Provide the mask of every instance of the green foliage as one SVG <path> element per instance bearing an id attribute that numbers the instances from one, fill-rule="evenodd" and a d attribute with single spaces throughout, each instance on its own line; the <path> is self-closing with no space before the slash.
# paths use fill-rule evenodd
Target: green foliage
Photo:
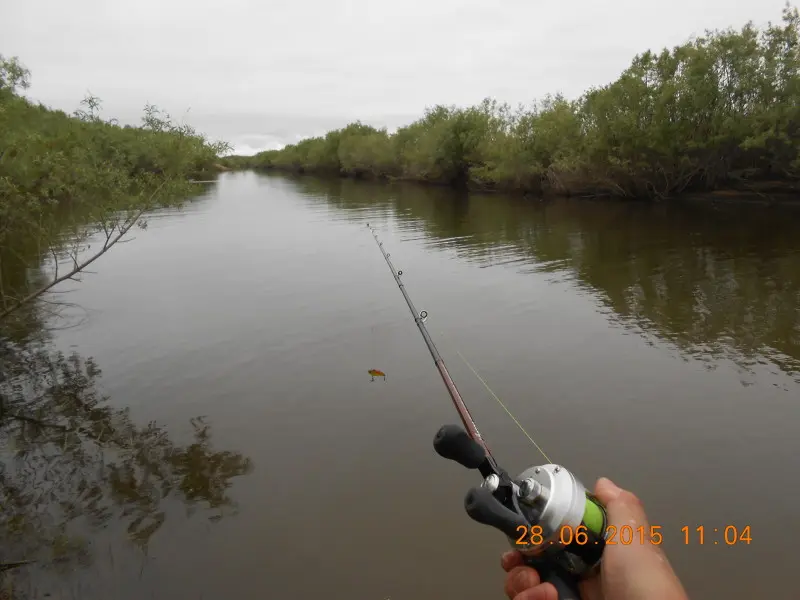
<path id="1" fill-rule="evenodd" d="M 512 110 L 489 99 L 472 108 L 436 106 L 427 110 L 422 118 L 391 135 L 357 123 L 319 137 L 229 163 L 232 168 L 277 168 L 300 172 L 337 171 L 343 175 L 383 177 L 388 176 L 443 183 L 464 184 L 482 188 L 626 197 L 665 198 L 687 191 L 705 191 L 722 188 L 769 189 L 800 189 L 800 13 L 787 3 L 780 24 L 769 24 L 759 31 L 750 22 L 740 30 L 708 31 L 705 35 L 674 48 L 638 55 L 614 83 L 587 92 L 573 103 L 556 94 L 528 109 Z"/>
<path id="2" fill-rule="evenodd" d="M 396 174 L 394 153 L 389 135 L 385 129 L 377 130 L 369 126 L 349 125 L 349 135 L 344 135 L 340 141 L 337 153 L 341 173 L 358 177 L 368 176 L 383 177 L 391 176 Z"/>
<path id="3" fill-rule="evenodd" d="M 0 91 L 7 91 L 13 93 L 19 88 L 26 89 L 30 86 L 30 72 L 19 62 L 18 57 L 13 57 L 6 59 L 0 54 Z"/>
<path id="4" fill-rule="evenodd" d="M 219 153 L 226 148 L 221 144 L 211 144 L 189 126 L 174 124 L 154 106 L 146 106 L 142 127 L 121 127 L 114 122 L 105 122 L 98 115 L 101 102 L 90 94 L 73 116 L 32 103 L 14 92 L 14 86 L 24 87 L 30 76 L 15 59 L 5 60 L 0 57 L 0 246 L 4 236 L 26 221 L 39 221 L 46 209 L 66 204 L 119 209 L 129 201 L 151 192 L 168 180 L 185 180 L 213 170 Z"/>
<path id="5" fill-rule="evenodd" d="M 89 225 L 109 231 L 114 223 L 125 222 L 125 215 L 139 217 L 140 211 L 180 201 L 195 191 L 189 180 L 217 170 L 218 155 L 227 149 L 227 144 L 210 142 L 187 125 L 178 125 L 154 106 L 146 106 L 142 127 L 120 126 L 114 121 L 100 119 L 100 99 L 87 95 L 74 115 L 33 103 L 16 92 L 28 86 L 30 75 L 16 58 L 5 59 L 0 55 L 0 314 L 9 304 L 9 285 L 3 278 L 8 261 L 21 261 L 19 248 L 32 246 L 55 253 L 54 240 L 68 233 L 74 238 Z M 28 266 L 38 265 L 41 254 L 27 257 Z"/>
<path id="6" fill-rule="evenodd" d="M 229 155 L 218 159 L 217 164 L 225 170 L 229 170 L 252 169 L 257 168 L 258 164 L 255 156 Z"/>

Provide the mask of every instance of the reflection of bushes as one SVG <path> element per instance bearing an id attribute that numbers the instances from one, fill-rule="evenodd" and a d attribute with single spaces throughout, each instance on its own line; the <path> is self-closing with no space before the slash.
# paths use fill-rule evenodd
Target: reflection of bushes
<path id="1" fill-rule="evenodd" d="M 800 259 L 795 210 L 766 209 L 762 207 L 696 202 L 691 206 L 568 200 L 532 202 L 518 196 L 478 193 L 456 194 L 444 187 L 399 183 L 388 185 L 344 179 L 324 179 L 313 177 L 287 177 L 301 194 L 317 197 L 362 222 L 365 207 L 371 207 L 369 220 L 380 223 L 384 213 L 401 222 L 413 221 L 413 231 L 424 231 L 427 246 L 445 245 L 469 261 L 487 265 L 498 262 L 535 263 L 538 270 L 567 271 L 612 310 L 614 318 L 670 341 L 689 353 L 727 355 L 743 366 L 766 356 L 788 374 L 800 375 Z"/>
<path id="2" fill-rule="evenodd" d="M 771 180 L 799 190 L 800 166 L 800 13 L 786 5 L 781 25 L 770 25 L 759 31 L 750 24 L 740 30 L 715 31 L 669 50 L 640 54 L 613 84 L 591 90 L 572 103 L 560 96 L 549 97 L 531 110 L 514 111 L 491 100 L 467 109 L 438 106 L 428 110 L 423 118 L 391 134 L 359 123 L 274 151 L 263 152 L 253 157 L 228 157 L 228 166 L 273 168 L 382 177 L 404 177 L 423 181 L 472 184 L 479 187 L 632 197 L 662 198 L 689 190 L 704 190 L 758 183 L 763 190 Z"/>
<path id="3" fill-rule="evenodd" d="M 668 339 L 686 351 L 701 354 L 725 354 L 744 367 L 765 356 L 791 375 L 800 375 L 800 311 L 796 300 L 800 294 L 800 263 L 792 248 L 797 248 L 796 226 L 792 219 L 780 219 L 771 211 L 753 207 L 747 220 L 732 206 L 730 212 L 719 207 L 696 205 L 692 211 L 676 209 L 655 210 L 648 207 L 586 203 L 577 206 L 555 203 L 542 211 L 548 226 L 536 228 L 529 239 L 529 247 L 538 259 L 570 267 L 579 282 L 600 293 L 617 318 Z"/>
<path id="4" fill-rule="evenodd" d="M 6 344 L 0 348 L 0 449 L 3 455 L 0 465 L 0 536 L 3 540 L 0 561 L 36 560 L 38 566 L 65 566 L 92 561 L 89 542 L 73 532 L 72 524 L 79 523 L 99 528 L 113 521 L 125 525 L 130 539 L 143 548 L 164 522 L 166 513 L 161 502 L 168 498 L 178 498 L 189 506 L 205 507 L 214 521 L 236 506 L 228 494 L 232 478 L 251 472 L 251 460 L 235 452 L 213 450 L 209 425 L 200 418 L 192 420 L 194 441 L 187 445 L 175 444 L 157 423 L 137 426 L 126 411 L 110 407 L 94 387 L 101 372 L 93 360 L 53 353 L 44 346 L 22 348 Z"/>
<path id="5" fill-rule="evenodd" d="M 55 304 L 39 296 L 50 283 L 64 279 L 74 279 L 89 259 L 83 253 L 94 243 L 97 258 L 135 224 L 146 225 L 140 218 L 146 210 L 170 205 L 197 191 L 188 180 L 213 170 L 224 144 L 211 144 L 189 126 L 175 124 L 155 107 L 146 106 L 142 127 L 122 127 L 98 118 L 99 101 L 90 95 L 73 117 L 31 102 L 16 93 L 28 86 L 29 73 L 17 60 L 0 58 L 0 346 L 0 578 L 23 577 L 27 569 L 7 569 L 15 563 L 33 561 L 35 570 L 89 563 L 94 559 L 91 543 L 76 532 L 121 523 L 133 544 L 144 548 L 166 520 L 165 499 L 179 499 L 190 507 L 205 507 L 214 521 L 236 507 L 229 494 L 232 478 L 250 472 L 252 462 L 238 453 L 213 449 L 210 427 L 202 418 L 192 419 L 193 441 L 188 445 L 176 444 L 158 424 L 136 425 L 126 410 L 113 409 L 94 387 L 101 372 L 93 360 L 52 352 L 43 325 Z M 51 278 L 42 267 L 44 258 L 56 272 Z M 96 232 L 105 233 L 105 243 L 89 239 Z"/>

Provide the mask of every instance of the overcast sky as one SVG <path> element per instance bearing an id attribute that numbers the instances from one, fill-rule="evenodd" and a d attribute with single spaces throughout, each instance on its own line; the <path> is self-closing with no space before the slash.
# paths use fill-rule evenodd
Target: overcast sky
<path id="1" fill-rule="evenodd" d="M 229 140 L 239 153 L 251 153 L 326 132 L 356 119 L 390 129 L 416 119 L 429 104 L 470 105 L 488 96 L 517 105 L 556 91 L 575 98 L 588 87 L 612 82 L 638 52 L 679 44 L 704 30 L 779 20 L 785 0 L 571 0 L 567 2 L 531 0 L 228 0 L 219 3 L 199 0 L 0 0 L 0 54 L 18 57 L 33 72 L 29 97 L 71 113 L 88 90 L 102 99 L 104 116 L 136 124 L 146 103 L 154 103 L 213 137 Z"/>

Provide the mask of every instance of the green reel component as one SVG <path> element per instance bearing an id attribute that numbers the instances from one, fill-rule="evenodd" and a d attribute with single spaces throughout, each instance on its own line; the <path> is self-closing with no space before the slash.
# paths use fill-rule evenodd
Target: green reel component
<path id="1" fill-rule="evenodd" d="M 530 525 L 530 534 L 521 544 L 519 538 L 511 541 L 514 547 L 533 560 L 540 559 L 558 563 L 571 574 L 579 576 L 587 573 L 599 563 L 605 543 L 605 535 L 607 520 L 605 509 L 597 498 L 590 494 L 572 473 L 559 465 L 549 464 L 526 469 L 515 481 L 519 484 L 518 505 L 521 513 Z"/>
<path id="2" fill-rule="evenodd" d="M 604 537 L 607 519 L 605 510 L 596 498 L 593 495 L 586 493 L 586 502 L 582 520 L 583 524 L 591 531 L 599 537 Z"/>

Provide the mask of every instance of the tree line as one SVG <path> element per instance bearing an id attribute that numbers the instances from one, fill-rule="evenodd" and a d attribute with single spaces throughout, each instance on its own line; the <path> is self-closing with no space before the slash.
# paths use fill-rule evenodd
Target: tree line
<path id="1" fill-rule="evenodd" d="M 780 23 L 757 28 L 750 22 L 740 29 L 709 31 L 674 48 L 637 55 L 615 82 L 588 91 L 574 101 L 556 93 L 529 107 L 514 108 L 491 99 L 467 108 L 439 105 L 426 109 L 423 117 L 393 133 L 358 122 L 320 136 L 250 157 L 228 157 L 223 162 L 231 168 L 259 168 L 389 179 L 397 178 L 486 189 L 558 194 L 663 199 L 685 192 L 733 189 L 800 192 L 800 13 L 787 3 Z"/>

